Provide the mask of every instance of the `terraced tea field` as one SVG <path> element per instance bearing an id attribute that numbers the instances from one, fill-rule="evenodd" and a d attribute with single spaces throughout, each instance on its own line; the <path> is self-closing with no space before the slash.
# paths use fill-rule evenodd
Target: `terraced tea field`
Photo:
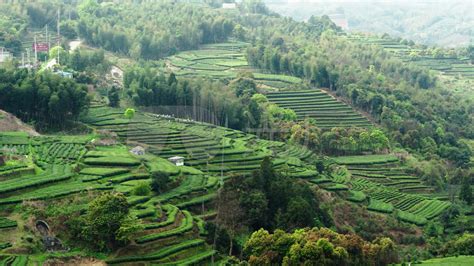
<path id="1" fill-rule="evenodd" d="M 143 222 L 145 230 L 134 238 L 136 244 L 119 251 L 106 260 L 110 264 L 127 264 L 147 263 L 163 265 L 206 263 L 213 257 L 217 261 L 222 258 L 205 240 L 206 232 L 205 228 L 206 220 L 213 219 L 216 213 L 213 202 L 221 182 L 231 174 L 245 175 L 259 168 L 264 157 L 272 155 L 276 167 L 284 167 L 289 174 L 295 177 L 310 178 L 316 175 L 315 167 L 303 162 L 313 155 L 305 147 L 291 146 L 277 142 L 262 140 L 235 130 L 185 120 L 165 118 L 155 114 L 138 112 L 132 120 L 124 119 L 122 110 L 94 104 L 84 121 L 96 132 L 92 135 L 55 137 L 51 136 L 30 137 L 26 134 L 10 133 L 0 133 L 0 146 L 7 155 L 7 164 L 0 167 L 0 207 L 14 205 L 39 200 L 50 202 L 78 195 L 94 195 L 103 190 L 122 192 L 132 207 L 131 212 Z M 7 250 L 16 247 L 20 241 L 17 233 L 23 227 L 17 227 L 17 216 L 11 208 L 0 209 L 0 230 L 7 235 L 0 242 L 1 247 Z M 138 184 L 151 181 L 151 175 L 157 171 L 167 172 L 176 185 L 170 190 L 160 194 L 137 195 L 134 191 Z M 11 263 L 41 263 L 37 256 L 0 255 L 0 261 Z M 177 155 L 185 157 L 185 166 L 176 166 L 167 159 Z M 138 145 L 145 148 L 145 155 L 131 154 L 130 149 Z M 102 144 L 102 140 L 115 139 L 111 144 Z M 87 208 L 87 204 L 78 208 Z"/>
<path id="2" fill-rule="evenodd" d="M 201 77 L 219 79 L 232 79 L 236 77 L 238 72 L 244 70 L 252 72 L 256 81 L 267 88 L 281 88 L 286 87 L 292 84 L 296 84 L 301 83 L 301 78 L 283 75 L 267 74 L 255 69 L 251 69 L 248 65 L 245 55 L 245 49 L 248 44 L 240 42 L 230 42 L 228 43 L 223 43 L 204 45 L 198 50 L 182 52 L 168 58 L 167 63 L 167 68 L 179 76 L 196 77 Z"/>
<path id="3" fill-rule="evenodd" d="M 109 256 L 105 261 L 110 264 L 142 264 L 146 263 L 164 265 L 208 263 L 212 260 L 219 262 L 226 257 L 214 250 L 206 241 L 206 221 L 214 219 L 216 214 L 213 201 L 222 182 L 231 174 L 246 175 L 259 168 L 264 157 L 271 156 L 275 167 L 283 170 L 293 177 L 309 180 L 330 191 L 349 194 L 348 200 L 368 205 L 368 209 L 388 213 L 395 212 L 401 220 L 422 225 L 439 215 L 450 203 L 418 194 L 423 193 L 428 194 L 432 191 L 400 164 L 396 157 L 383 155 L 373 156 L 336 158 L 335 163 L 348 166 L 351 177 L 342 172 L 328 177 L 320 176 L 314 166 L 312 152 L 304 147 L 259 139 L 254 136 L 238 131 L 203 123 L 165 117 L 149 113 L 137 112 L 133 119 L 124 119 L 122 110 L 96 105 L 91 108 L 88 116 L 82 120 L 95 131 L 93 135 L 56 137 L 50 136 L 30 137 L 25 134 L 0 133 L 0 143 L 3 152 L 10 152 L 6 165 L 0 167 L 0 208 L 0 228 L 0 233 L 5 235 L 0 242 L 0 247 L 8 252 L 9 248 L 16 248 L 19 242 L 18 233 L 22 227 L 14 208 L 9 207 L 28 201 L 44 200 L 46 203 L 79 195 L 95 195 L 103 190 L 122 192 L 131 206 L 131 212 L 144 223 L 145 230 L 134 237 L 135 244 L 126 247 Z M 151 182 L 151 176 L 156 170 L 168 173 L 176 186 L 164 193 L 141 195 L 135 193 L 135 187 L 144 182 Z M 43 258 L 32 255 L 0 255 L 0 261 L 7 263 L 40 263 Z M 167 159 L 177 155 L 184 157 L 185 166 L 176 166 Z M 138 145 L 145 148 L 145 155 L 131 154 L 130 149 Z M 117 143 L 111 143 L 102 141 L 111 139 Z M 85 210 L 87 204 L 76 207 Z"/>
<path id="4" fill-rule="evenodd" d="M 317 126 L 321 128 L 344 127 L 368 127 L 372 126 L 369 120 L 355 111 L 349 106 L 339 101 L 323 91 L 316 89 L 311 90 L 287 91 L 274 92 L 270 92 L 266 95 L 269 100 L 281 107 L 294 110 L 300 120 L 307 118 L 312 118 L 316 120 Z"/>
<path id="5" fill-rule="evenodd" d="M 435 58 L 431 55 L 419 55 L 415 61 L 410 58 L 410 53 L 419 53 L 423 50 L 413 48 L 407 45 L 401 44 L 393 40 L 382 39 L 382 38 L 375 36 L 366 36 L 353 34 L 353 35 L 348 36 L 348 39 L 364 44 L 371 45 L 379 45 L 401 59 L 405 62 L 409 62 L 424 67 L 441 72 L 443 74 L 449 76 L 457 77 L 459 76 L 470 80 L 474 80 L 474 65 L 470 64 L 468 58 L 459 58 L 455 57 L 443 58 Z"/>
<path id="6" fill-rule="evenodd" d="M 200 77 L 219 79 L 231 79 L 236 77 L 238 72 L 244 70 L 251 71 L 259 87 L 266 91 L 270 91 L 267 95 L 270 101 L 274 102 L 282 107 L 293 109 L 297 114 L 299 119 L 303 119 L 309 117 L 316 119 L 317 123 L 321 128 L 344 127 L 349 127 L 353 126 L 362 127 L 370 127 L 371 123 L 361 115 L 353 110 L 351 107 L 335 99 L 329 95 L 319 90 L 278 91 L 286 89 L 291 86 L 303 82 L 300 78 L 285 75 L 265 74 L 258 70 L 250 68 L 245 57 L 244 50 L 248 44 L 244 43 L 231 42 L 217 44 L 203 45 L 200 50 L 182 52 L 168 58 L 167 63 L 168 69 L 179 75 L 185 76 Z"/>
<path id="7" fill-rule="evenodd" d="M 450 206 L 450 202 L 444 201 L 444 197 L 436 198 L 433 194 L 433 188 L 424 184 L 420 178 L 414 175 L 412 170 L 404 166 L 402 166 L 397 157 L 390 155 L 369 155 L 363 156 L 334 157 L 334 162 L 346 166 L 350 173 L 351 178 L 333 177 L 329 180 L 324 180 L 325 187 L 331 184 L 345 184 L 351 192 L 349 199 L 355 202 L 368 202 L 368 209 L 375 211 L 386 213 L 396 212 L 399 219 L 420 225 L 424 225 L 430 220 L 440 215 L 444 210 Z"/>

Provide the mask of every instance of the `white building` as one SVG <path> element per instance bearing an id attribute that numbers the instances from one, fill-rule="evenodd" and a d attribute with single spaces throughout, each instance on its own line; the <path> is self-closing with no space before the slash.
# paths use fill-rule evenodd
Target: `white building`
<path id="1" fill-rule="evenodd" d="M 176 156 L 168 158 L 168 160 L 177 166 L 183 166 L 184 164 L 184 158 L 185 157 Z"/>
<path id="2" fill-rule="evenodd" d="M 130 150 L 131 154 L 132 153 L 139 156 L 141 155 L 145 155 L 145 150 L 144 148 L 140 146 L 137 146 Z"/>

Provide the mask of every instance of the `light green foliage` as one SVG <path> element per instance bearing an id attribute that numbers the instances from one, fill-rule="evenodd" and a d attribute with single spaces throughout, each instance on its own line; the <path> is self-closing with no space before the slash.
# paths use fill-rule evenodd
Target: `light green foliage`
<path id="1" fill-rule="evenodd" d="M 151 188 L 150 183 L 146 181 L 141 181 L 143 182 L 140 182 L 133 188 L 133 192 L 132 193 L 137 196 L 146 196 L 150 194 L 151 192 Z"/>
<path id="2" fill-rule="evenodd" d="M 341 164 L 350 165 L 355 164 L 353 165 L 362 164 L 376 164 L 381 163 L 394 162 L 398 161 L 398 158 L 393 155 L 390 154 L 386 155 L 377 155 L 355 156 L 346 156 L 336 157 L 334 158 L 337 163 Z"/>
<path id="3" fill-rule="evenodd" d="M 371 199 L 369 204 L 367 208 L 370 210 L 382 212 L 387 213 L 391 213 L 393 210 L 394 209 L 392 204 L 383 202 L 378 200 Z"/>
<path id="4" fill-rule="evenodd" d="M 258 93 L 257 93 L 253 95 L 251 99 L 258 103 L 258 104 L 262 104 L 268 102 L 268 100 L 265 95 Z"/>
<path id="5" fill-rule="evenodd" d="M 84 218 L 84 241 L 91 241 L 91 245 L 95 246 L 98 250 L 102 250 L 113 247 L 120 241 L 127 240 L 127 238 L 141 228 L 137 226 L 138 222 L 129 217 L 129 206 L 126 197 L 121 194 L 105 193 L 93 201 L 89 204 L 86 216 Z"/>
<path id="6" fill-rule="evenodd" d="M 62 62 L 66 62 L 68 57 L 68 53 L 60 46 L 55 46 L 51 48 L 49 52 L 49 58 L 51 59 L 55 59 L 57 60 L 59 53 L 59 57 L 60 63 Z"/>
<path id="7" fill-rule="evenodd" d="M 80 171 L 81 174 L 90 175 L 96 175 L 105 177 L 112 176 L 120 174 L 127 173 L 129 170 L 125 168 L 86 168 Z"/>
<path id="8" fill-rule="evenodd" d="M 250 256 L 249 265 L 260 265 L 264 263 L 290 265 L 298 265 L 310 261 L 323 265 L 340 265 L 348 263 L 352 261 L 357 257 L 358 263 L 365 264 L 371 264 L 375 259 L 380 263 L 387 264 L 396 261 L 396 246 L 390 239 L 386 238 L 379 239 L 369 244 L 355 235 L 355 239 L 349 239 L 346 235 L 338 234 L 326 228 L 300 229 L 296 230 L 292 233 L 286 233 L 278 229 L 272 235 L 265 230 L 261 229 L 253 233 L 250 238 L 245 244 L 244 249 Z M 348 252 L 349 245 L 352 249 L 355 245 L 359 246 L 356 251 Z M 269 256 L 269 254 L 277 254 L 277 256 Z M 357 241 L 356 245 L 353 241 Z M 361 247 L 367 247 L 367 249 Z"/>
<path id="9" fill-rule="evenodd" d="M 135 115 L 135 109 L 131 108 L 127 108 L 124 113 L 124 115 L 127 119 L 131 120 Z"/>
<path id="10" fill-rule="evenodd" d="M 403 221 L 413 223 L 421 226 L 426 224 L 427 223 L 427 219 L 421 216 L 414 214 L 402 211 L 398 211 L 397 214 L 398 218 L 402 220 Z"/>

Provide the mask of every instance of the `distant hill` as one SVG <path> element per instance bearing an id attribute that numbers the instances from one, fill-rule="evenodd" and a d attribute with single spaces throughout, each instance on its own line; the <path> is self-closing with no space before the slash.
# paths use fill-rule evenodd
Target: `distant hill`
<path id="1" fill-rule="evenodd" d="M 467 46 L 474 39 L 474 6 L 473 1 L 454 0 L 450 1 L 445 0 L 413 1 L 388 1 L 372 0 L 362 1 L 296 0 L 264 0 L 270 9 L 283 15 L 292 17 L 298 20 L 306 20 L 312 15 L 329 15 L 335 23 L 350 31 L 357 31 L 377 33 L 387 33 L 394 36 L 412 40 L 418 43 L 448 47 L 454 47 Z"/>

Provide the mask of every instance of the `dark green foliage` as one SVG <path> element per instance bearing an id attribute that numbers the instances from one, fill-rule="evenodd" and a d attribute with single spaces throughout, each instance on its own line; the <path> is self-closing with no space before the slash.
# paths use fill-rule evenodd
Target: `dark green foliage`
<path id="1" fill-rule="evenodd" d="M 76 71 L 81 71 L 95 72 L 99 71 L 103 74 L 109 68 L 110 64 L 105 58 L 104 51 L 102 50 L 93 51 L 89 51 L 77 49 L 68 56 L 67 66 Z"/>
<path id="2" fill-rule="evenodd" d="M 145 106 L 152 108 L 156 108 L 157 111 L 171 113 L 178 117 L 192 117 L 196 120 L 226 125 L 231 128 L 240 129 L 245 125 L 248 118 L 244 116 L 245 105 L 235 94 L 225 87 L 223 83 L 210 80 L 194 80 L 178 78 L 172 73 L 167 77 L 150 69 L 136 68 L 128 70 L 124 74 L 124 86 L 128 94 L 136 105 Z M 221 100 L 226 98 L 226 102 Z"/>
<path id="3" fill-rule="evenodd" d="M 77 38 L 76 23 L 73 22 L 73 21 L 67 20 L 69 21 L 62 21 L 60 24 L 60 34 L 68 39 L 75 39 Z"/>
<path id="4" fill-rule="evenodd" d="M 72 217 L 68 223 L 73 230 L 83 231 L 74 237 L 80 239 L 86 245 L 98 251 L 110 250 L 127 241 L 129 236 L 140 229 L 140 223 L 129 215 L 129 205 L 126 198 L 123 194 L 109 193 L 104 193 L 91 202 L 88 207 L 87 212 L 84 216 Z"/>
<path id="5" fill-rule="evenodd" d="M 474 236 L 473 234 L 465 233 L 465 234 L 457 238 L 446 243 L 445 244 L 442 248 L 440 252 L 441 254 L 450 256 L 457 255 L 455 256 L 462 255 L 474 255 Z"/>
<path id="6" fill-rule="evenodd" d="M 257 92 L 256 87 L 255 81 L 251 78 L 248 78 L 242 77 L 231 81 L 230 85 L 229 86 L 235 93 L 238 97 L 247 96 L 245 97 L 250 97 Z"/>
<path id="7" fill-rule="evenodd" d="M 449 227 L 453 225 L 458 217 L 460 216 L 461 212 L 459 206 L 453 204 L 446 210 L 441 214 L 440 219 L 440 220 L 444 227 Z"/>
<path id="8" fill-rule="evenodd" d="M 107 50 L 129 55 L 135 58 L 156 59 L 173 54 L 177 51 L 195 49 L 201 44 L 225 41 L 233 33 L 234 23 L 217 12 L 196 5 L 192 6 L 184 3 L 160 2 L 123 3 L 119 5 L 100 5 L 94 0 L 95 4 L 89 3 L 80 7 L 80 20 L 78 24 L 78 32 L 80 37 L 84 39 L 90 44 L 102 47 Z M 188 19 L 183 20 L 184 16 Z"/>
<path id="9" fill-rule="evenodd" d="M 8 248 L 12 246 L 11 243 L 0 243 L 0 250 Z"/>
<path id="10" fill-rule="evenodd" d="M 23 70 L 15 70 L 15 71 L 0 69 L 0 108 L 13 113 L 25 121 L 35 121 L 39 127 L 47 126 L 53 128 L 63 128 L 68 120 L 76 120 L 80 114 L 88 109 L 89 103 L 89 98 L 87 95 L 87 89 L 84 85 L 79 85 L 72 80 L 59 77 L 58 75 L 47 73 L 37 74 Z"/>
<path id="11" fill-rule="evenodd" d="M 162 193 L 167 190 L 170 179 L 169 174 L 165 172 L 158 171 L 153 173 L 152 174 L 152 179 L 151 186 L 152 190 L 158 193 Z"/>
<path id="12" fill-rule="evenodd" d="M 274 171 L 270 158 L 266 157 L 261 164 L 260 170 L 254 172 L 251 176 L 245 177 L 237 176 L 232 178 L 225 184 L 223 193 L 233 193 L 237 192 L 239 195 L 239 204 L 243 213 L 241 221 L 254 230 L 261 228 L 270 228 L 268 229 L 283 228 L 289 230 L 302 227 L 310 226 L 331 225 L 331 220 L 328 214 L 319 208 L 319 203 L 314 193 L 306 183 L 297 181 Z"/>
<path id="13" fill-rule="evenodd" d="M 120 194 L 104 194 L 103 196 L 99 197 L 90 203 L 85 220 L 84 236 L 92 241 L 98 249 L 103 249 L 108 245 L 114 245 L 117 241 L 116 233 L 120 227 L 121 222 L 129 214 L 129 207 L 126 198 Z"/>
<path id="14" fill-rule="evenodd" d="M 469 183 L 470 179 L 471 178 L 465 177 L 462 183 L 461 187 L 460 196 L 459 194 L 460 199 L 464 200 L 468 205 L 471 205 L 473 202 L 474 201 L 473 194 L 470 182 Z"/>
<path id="15" fill-rule="evenodd" d="M 151 192 L 151 188 L 149 182 L 143 181 L 142 181 L 135 186 L 133 190 L 133 194 L 137 196 L 146 196 L 150 194 Z"/>
<path id="16" fill-rule="evenodd" d="M 325 169 L 325 166 L 323 161 L 322 160 L 318 160 L 316 163 L 316 167 L 317 171 L 321 174 Z"/>
<path id="17" fill-rule="evenodd" d="M 119 90 L 116 86 L 112 86 L 108 91 L 108 94 L 109 106 L 114 107 L 119 107 L 120 103 Z"/>

